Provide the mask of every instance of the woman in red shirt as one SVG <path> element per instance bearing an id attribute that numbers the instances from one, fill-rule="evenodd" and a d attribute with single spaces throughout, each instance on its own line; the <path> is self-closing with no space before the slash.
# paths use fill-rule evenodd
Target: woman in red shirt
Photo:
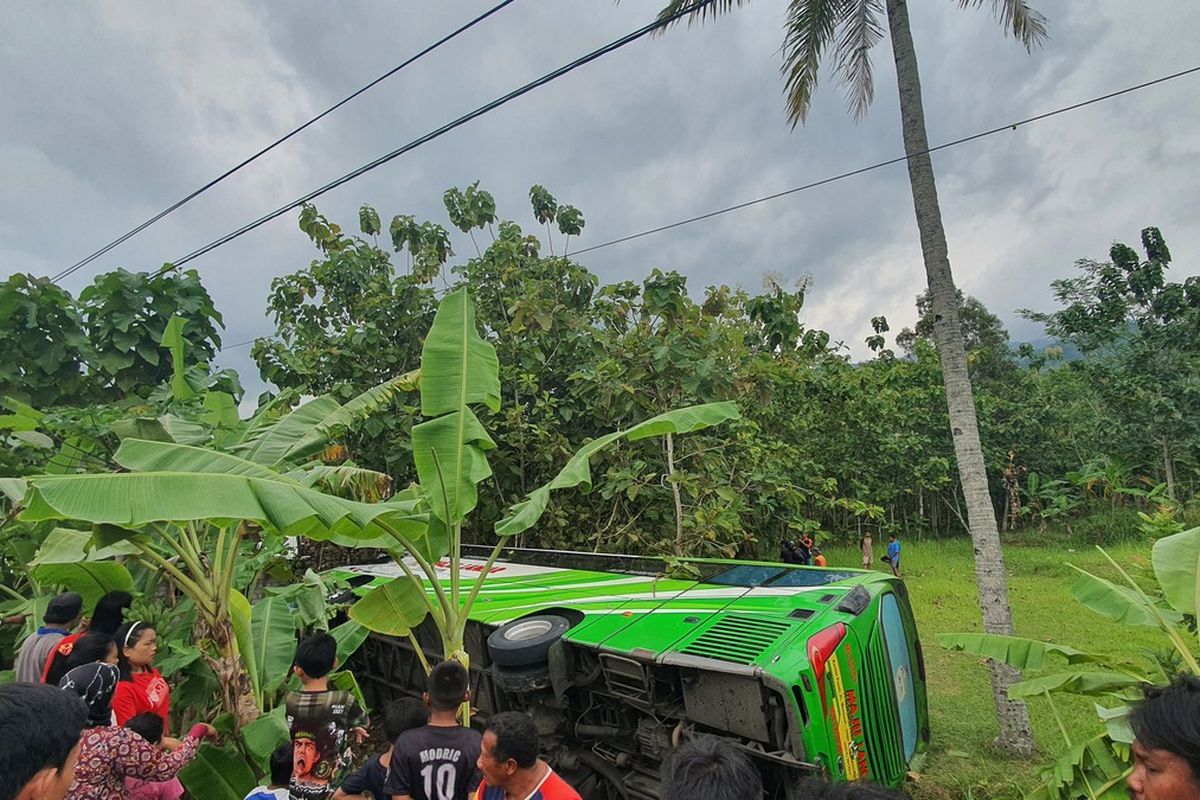
<path id="1" fill-rule="evenodd" d="M 155 629 L 145 622 L 136 621 L 123 624 L 117 631 L 115 638 L 118 645 L 120 678 L 112 702 L 112 709 L 116 717 L 116 724 L 121 727 L 131 718 L 141 713 L 152 712 L 163 719 L 165 729 L 169 731 L 170 690 L 160 672 L 152 666 L 157 650 L 157 637 Z"/>

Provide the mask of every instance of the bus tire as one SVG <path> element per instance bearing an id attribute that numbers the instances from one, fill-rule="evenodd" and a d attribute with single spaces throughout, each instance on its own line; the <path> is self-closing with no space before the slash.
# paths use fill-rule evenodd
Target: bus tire
<path id="1" fill-rule="evenodd" d="M 492 663 L 505 667 L 520 667 L 547 662 L 549 647 L 570 628 L 570 623 L 566 618 L 551 614 L 525 617 L 505 624 L 489 635 L 487 642 L 488 650 Z"/>
<path id="2" fill-rule="evenodd" d="M 548 668 L 543 664 L 515 667 L 505 667 L 498 664 L 492 664 L 492 674 L 493 684 L 509 694 L 523 694 L 545 689 L 551 687 L 551 680 Z"/>

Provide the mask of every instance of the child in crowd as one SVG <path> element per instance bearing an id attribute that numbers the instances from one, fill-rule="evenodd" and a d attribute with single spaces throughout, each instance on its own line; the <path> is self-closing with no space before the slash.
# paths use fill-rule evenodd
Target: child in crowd
<path id="1" fill-rule="evenodd" d="M 818 547 L 814 547 L 812 550 L 813 560 L 813 565 L 817 567 L 826 567 L 828 563 L 826 558 Z"/>
<path id="2" fill-rule="evenodd" d="M 333 794 L 337 779 L 350 760 L 350 733 L 354 733 L 359 742 L 365 737 L 367 717 L 349 691 L 329 689 L 328 675 L 337 666 L 336 641 L 329 633 L 318 633 L 300 641 L 297 647 L 293 669 L 302 686 L 302 691 L 289 693 L 286 699 L 286 717 L 293 749 L 293 773 L 289 782 L 292 800 L 328 800 Z"/>
<path id="3" fill-rule="evenodd" d="M 459 724 L 457 711 L 470 697 L 468 672 L 460 662 L 447 660 L 436 665 L 429 676 L 424 701 L 433 709 L 427 725 L 404 732 L 395 740 L 384 791 L 394 797 L 407 797 L 413 800 L 463 800 L 478 786 L 480 779 L 477 764 L 481 751 L 481 733 Z"/>
<path id="4" fill-rule="evenodd" d="M 185 790 L 176 776 L 166 781 L 151 781 L 126 777 L 125 782 L 129 800 L 180 800 Z M 163 737 L 164 729 L 162 718 L 153 712 L 144 712 L 129 719 L 124 726 L 141 736 L 145 741 L 169 751 L 177 749 L 180 744 L 178 740 Z"/>
<path id="5" fill-rule="evenodd" d="M 348 800 L 359 797 L 366 797 L 375 800 L 389 800 L 390 795 L 385 791 L 384 787 L 392 756 L 392 747 L 400 735 L 406 731 L 427 725 L 430 717 L 430 708 L 423 702 L 415 698 L 404 698 L 388 704 L 384 716 L 384 730 L 390 745 L 384 752 L 373 756 L 362 767 L 347 778 L 333 796 L 333 800 Z"/>
<path id="6" fill-rule="evenodd" d="M 293 745 L 289 742 L 281 745 L 272 753 L 270 760 L 270 784 L 257 787 L 246 796 L 245 800 L 291 800 L 288 787 L 293 773 Z"/>

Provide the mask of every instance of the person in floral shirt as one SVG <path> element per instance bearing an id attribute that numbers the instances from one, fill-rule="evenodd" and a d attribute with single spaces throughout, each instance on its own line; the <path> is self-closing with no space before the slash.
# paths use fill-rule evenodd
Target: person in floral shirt
<path id="1" fill-rule="evenodd" d="M 153 781 L 167 781 L 174 777 L 195 755 L 204 738 L 217 736 L 211 725 L 199 723 L 192 728 L 176 750 L 168 753 L 151 744 L 129 728 L 111 726 L 112 710 L 111 703 L 118 679 L 118 668 L 108 663 L 91 663 L 72 669 L 61 679 L 60 688 L 81 697 L 88 706 L 88 721 L 80 740 L 80 751 L 74 779 L 66 795 L 73 800 L 127 800 L 128 796 L 125 781 L 127 777 Z"/>

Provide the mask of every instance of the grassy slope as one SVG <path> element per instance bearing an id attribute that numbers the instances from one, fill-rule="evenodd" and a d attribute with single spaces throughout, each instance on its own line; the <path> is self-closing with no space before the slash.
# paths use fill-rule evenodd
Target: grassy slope
<path id="1" fill-rule="evenodd" d="M 987 667 L 979 659 L 942 650 L 935 642 L 936 633 L 981 630 L 970 543 L 964 540 L 928 542 L 904 541 L 904 577 L 909 587 L 925 651 L 929 687 L 932 741 L 919 783 L 909 787 L 914 797 L 929 800 L 948 798 L 1018 798 L 1038 783 L 1038 774 L 1046 759 L 1027 761 L 1002 756 L 991 746 L 996 730 Z M 1104 620 L 1076 603 L 1069 592 L 1075 575 L 1066 562 L 1116 580 L 1115 571 L 1094 548 L 1051 544 L 1036 546 L 1004 546 L 1016 635 L 1098 652 L 1118 652 L 1137 658 L 1147 650 L 1165 647 L 1165 640 L 1151 628 L 1127 628 Z M 1099 724 L 1090 699 L 1070 697 L 1056 701 L 1068 733 L 1083 738 L 1099 733 Z M 1036 741 L 1046 754 L 1058 753 L 1064 741 L 1047 703 L 1035 700 L 1030 707 Z M 1125 568 L 1148 569 L 1149 546 L 1113 546 L 1108 552 Z M 826 551 L 832 565 L 855 563 L 852 549 L 833 548 Z"/>

